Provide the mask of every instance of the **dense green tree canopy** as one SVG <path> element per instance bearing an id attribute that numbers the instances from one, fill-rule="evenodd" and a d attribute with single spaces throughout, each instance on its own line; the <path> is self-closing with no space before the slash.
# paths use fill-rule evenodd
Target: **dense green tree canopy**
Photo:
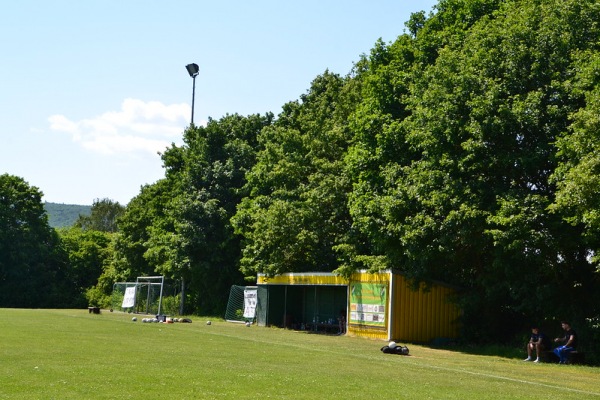
<path id="1" fill-rule="evenodd" d="M 581 225 L 566 224 L 562 212 L 548 212 L 556 197 L 556 187 L 550 178 L 557 165 L 555 142 L 571 129 L 571 115 L 584 119 L 585 96 L 572 85 L 580 53 L 596 48 L 598 6 L 597 2 L 555 1 L 448 1 L 440 1 L 437 12 L 424 21 L 423 14 L 415 15 L 408 25 L 415 38 L 401 37 L 392 45 L 376 47 L 363 73 L 368 91 L 355 116 L 356 138 L 348 156 L 349 171 L 355 182 L 350 204 L 354 222 L 372 239 L 374 255 L 383 255 L 385 263 L 376 258 L 375 267 L 396 267 L 417 281 L 441 279 L 467 289 L 463 298 L 467 317 L 477 318 L 480 329 L 490 328 L 488 334 L 502 332 L 505 322 L 540 314 L 548 317 L 592 315 L 598 311 L 582 311 L 572 304 L 583 304 L 597 282 L 587 256 L 590 250 L 580 239 Z M 572 143 L 568 137 L 563 142 L 565 154 Z M 565 295 L 575 300 L 571 304 L 564 302 Z M 584 176 L 572 168 L 570 175 Z M 401 82 L 386 86 L 378 82 Z M 591 152 L 581 152 L 583 158 Z"/>
<path id="2" fill-rule="evenodd" d="M 259 137 L 260 148 L 255 165 L 248 174 L 248 196 L 243 199 L 233 220 L 237 233 L 244 237 L 244 245 L 242 251 L 241 268 L 245 275 L 254 276 L 258 273 L 273 275 L 285 272 L 314 271 L 332 271 L 338 266 L 333 248 L 345 234 L 350 226 L 346 195 L 350 188 L 343 174 L 343 156 L 349 140 L 349 134 L 344 122 L 351 110 L 344 100 L 352 95 L 352 91 L 345 87 L 345 81 L 337 75 L 326 72 L 314 80 L 310 89 L 299 101 L 286 104 L 274 125 L 262 130 Z"/>
<path id="3" fill-rule="evenodd" d="M 238 115 L 228 115 L 219 120 L 210 120 L 206 127 L 191 126 L 184 132 L 184 145 L 170 147 L 162 156 L 166 172 L 165 179 L 144 187 L 139 195 L 131 201 L 119 222 L 119 235 L 116 242 L 116 258 L 113 269 L 108 275 L 115 274 L 131 279 L 137 275 L 159 273 L 170 279 L 181 283 L 187 312 L 221 313 L 224 309 L 231 284 L 244 284 L 243 277 L 239 270 L 240 238 L 234 235 L 230 220 L 245 193 L 246 174 L 255 162 L 258 133 L 272 123 L 273 115 L 243 117 Z"/>
<path id="4" fill-rule="evenodd" d="M 169 278 L 179 277 L 173 266 L 177 249 L 177 237 L 174 226 L 174 220 L 170 216 L 169 207 L 178 194 L 176 180 L 162 179 L 151 185 L 145 185 L 137 196 L 131 200 L 122 216 L 118 220 L 118 231 L 114 239 L 114 259 L 110 267 L 105 270 L 100 280 L 103 292 L 112 290 L 112 283 L 119 281 L 131 281 L 140 276 L 151 276 L 157 273 L 165 274 Z"/>
<path id="5" fill-rule="evenodd" d="M 69 267 L 66 271 L 64 279 L 68 284 L 71 307 L 86 307 L 90 304 L 97 306 L 103 305 L 100 299 L 88 293 L 92 288 L 97 287 L 99 279 L 110 266 L 113 259 L 113 234 L 96 230 L 87 229 L 83 230 L 75 227 L 58 230 L 61 247 L 68 258 Z"/>
<path id="6" fill-rule="evenodd" d="M 558 139 L 559 157 L 559 165 L 555 172 L 554 177 L 558 187 L 556 202 L 553 206 L 553 210 L 566 214 L 567 221 L 573 224 L 582 224 L 585 228 L 585 238 L 590 249 L 590 256 L 598 266 L 600 250 L 600 179 L 600 55 L 596 49 L 578 52 L 575 56 L 575 61 L 574 65 L 576 73 L 573 79 L 574 87 L 574 93 L 585 99 L 585 105 L 570 115 L 573 121 L 568 130 Z"/>
<path id="7" fill-rule="evenodd" d="M 217 121 L 211 119 L 206 127 L 192 127 L 187 130 L 184 137 L 182 179 L 182 190 L 173 210 L 173 215 L 176 220 L 176 231 L 180 238 L 178 253 L 178 259 L 183 261 L 182 275 L 189 290 L 189 301 L 195 308 L 208 312 L 224 311 L 231 284 L 244 284 L 243 276 L 239 269 L 240 247 L 240 238 L 234 234 L 230 219 L 234 214 L 238 205 L 247 192 L 245 188 L 246 174 L 255 163 L 258 143 L 257 139 L 262 129 L 271 125 L 273 118 L 273 114 L 244 116 L 228 115 Z"/>
<path id="8" fill-rule="evenodd" d="M 51 307 L 62 306 L 61 301 L 64 300 L 61 291 L 66 285 L 63 274 L 65 265 L 58 243 L 58 238 L 54 230 L 48 226 L 48 219 L 41 201 L 42 193 L 35 187 L 31 186 L 21 178 L 3 173 L 0 177 L 0 307 Z"/>
<path id="9" fill-rule="evenodd" d="M 125 207 L 109 199 L 105 198 L 106 199 L 96 199 L 93 203 L 90 215 L 80 215 L 75 224 L 75 226 L 85 230 L 94 230 L 104 232 L 116 232 L 118 218 L 123 214 Z"/>

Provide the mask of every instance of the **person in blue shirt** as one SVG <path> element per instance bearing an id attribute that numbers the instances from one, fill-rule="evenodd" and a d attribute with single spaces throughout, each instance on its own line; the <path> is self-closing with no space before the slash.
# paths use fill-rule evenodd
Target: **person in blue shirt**
<path id="1" fill-rule="evenodd" d="M 577 335 L 575 331 L 571 327 L 570 323 L 563 321 L 561 325 L 566 334 L 562 337 L 558 337 L 553 340 L 557 343 L 564 343 L 563 345 L 558 347 L 554 349 L 554 353 L 559 357 L 559 364 L 566 364 L 568 361 L 569 352 L 570 353 L 575 350 L 577 345 Z"/>
<path id="2" fill-rule="evenodd" d="M 540 362 L 540 357 L 545 349 L 550 348 L 550 340 L 545 334 L 540 331 L 539 327 L 533 326 L 531 329 L 531 334 L 529 342 L 527 344 L 527 351 L 528 357 L 523 361 L 532 361 L 537 363 Z M 534 361 L 532 354 L 535 352 L 536 357 Z"/>

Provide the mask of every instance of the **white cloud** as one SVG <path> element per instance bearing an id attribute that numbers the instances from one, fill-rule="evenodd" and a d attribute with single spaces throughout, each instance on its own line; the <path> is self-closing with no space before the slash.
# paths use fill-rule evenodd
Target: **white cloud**
<path id="1" fill-rule="evenodd" d="M 69 120 L 65 117 L 61 115 L 54 115 L 49 118 L 51 125 L 52 130 L 62 131 L 68 133 L 76 134 L 78 131 L 77 124 Z"/>
<path id="2" fill-rule="evenodd" d="M 85 119 L 78 121 L 73 121 L 62 115 L 53 115 L 49 117 L 50 130 L 70 134 L 73 140 L 89 150 L 104 154 L 110 154 L 148 152 L 155 154 L 162 151 L 178 138 L 182 136 L 183 131 L 188 124 L 188 119 L 191 113 L 191 107 L 185 103 L 179 104 L 165 105 L 157 101 L 146 102 L 135 99 L 124 99 L 120 111 L 111 111 L 90 119 Z"/>

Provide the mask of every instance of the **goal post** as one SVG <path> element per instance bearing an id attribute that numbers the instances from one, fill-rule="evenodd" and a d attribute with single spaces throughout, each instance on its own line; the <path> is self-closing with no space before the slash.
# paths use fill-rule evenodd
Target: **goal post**
<path id="1" fill-rule="evenodd" d="M 251 322 L 255 321 L 257 300 L 257 286 L 241 286 L 233 285 L 230 290 L 230 294 L 225 315 L 225 320 L 229 322 L 236 322 L 240 323 Z"/>
<path id="2" fill-rule="evenodd" d="M 163 298 L 165 294 L 165 283 L 164 276 L 141 276 L 136 278 L 136 282 L 118 282 L 113 285 L 112 304 L 112 308 L 116 309 L 120 308 L 124 311 L 160 315 L 164 312 Z"/>
<path id="3" fill-rule="evenodd" d="M 136 287 L 141 287 L 146 283 L 147 294 L 146 298 L 149 299 L 151 291 L 150 289 L 154 286 L 154 287 L 159 286 L 158 303 L 158 310 L 157 314 L 161 314 L 162 308 L 162 304 L 164 284 L 164 276 L 144 276 L 136 278 Z M 149 303 L 147 302 L 147 308 Z M 145 311 L 148 313 L 148 310 Z"/>

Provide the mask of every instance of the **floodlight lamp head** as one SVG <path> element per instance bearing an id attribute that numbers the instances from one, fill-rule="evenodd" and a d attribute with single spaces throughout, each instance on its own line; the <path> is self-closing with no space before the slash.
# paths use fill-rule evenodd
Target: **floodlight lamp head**
<path id="1" fill-rule="evenodd" d="M 199 67 L 197 64 L 194 63 L 186 65 L 186 68 L 190 76 L 190 77 L 194 78 L 198 75 L 199 71 Z"/>

